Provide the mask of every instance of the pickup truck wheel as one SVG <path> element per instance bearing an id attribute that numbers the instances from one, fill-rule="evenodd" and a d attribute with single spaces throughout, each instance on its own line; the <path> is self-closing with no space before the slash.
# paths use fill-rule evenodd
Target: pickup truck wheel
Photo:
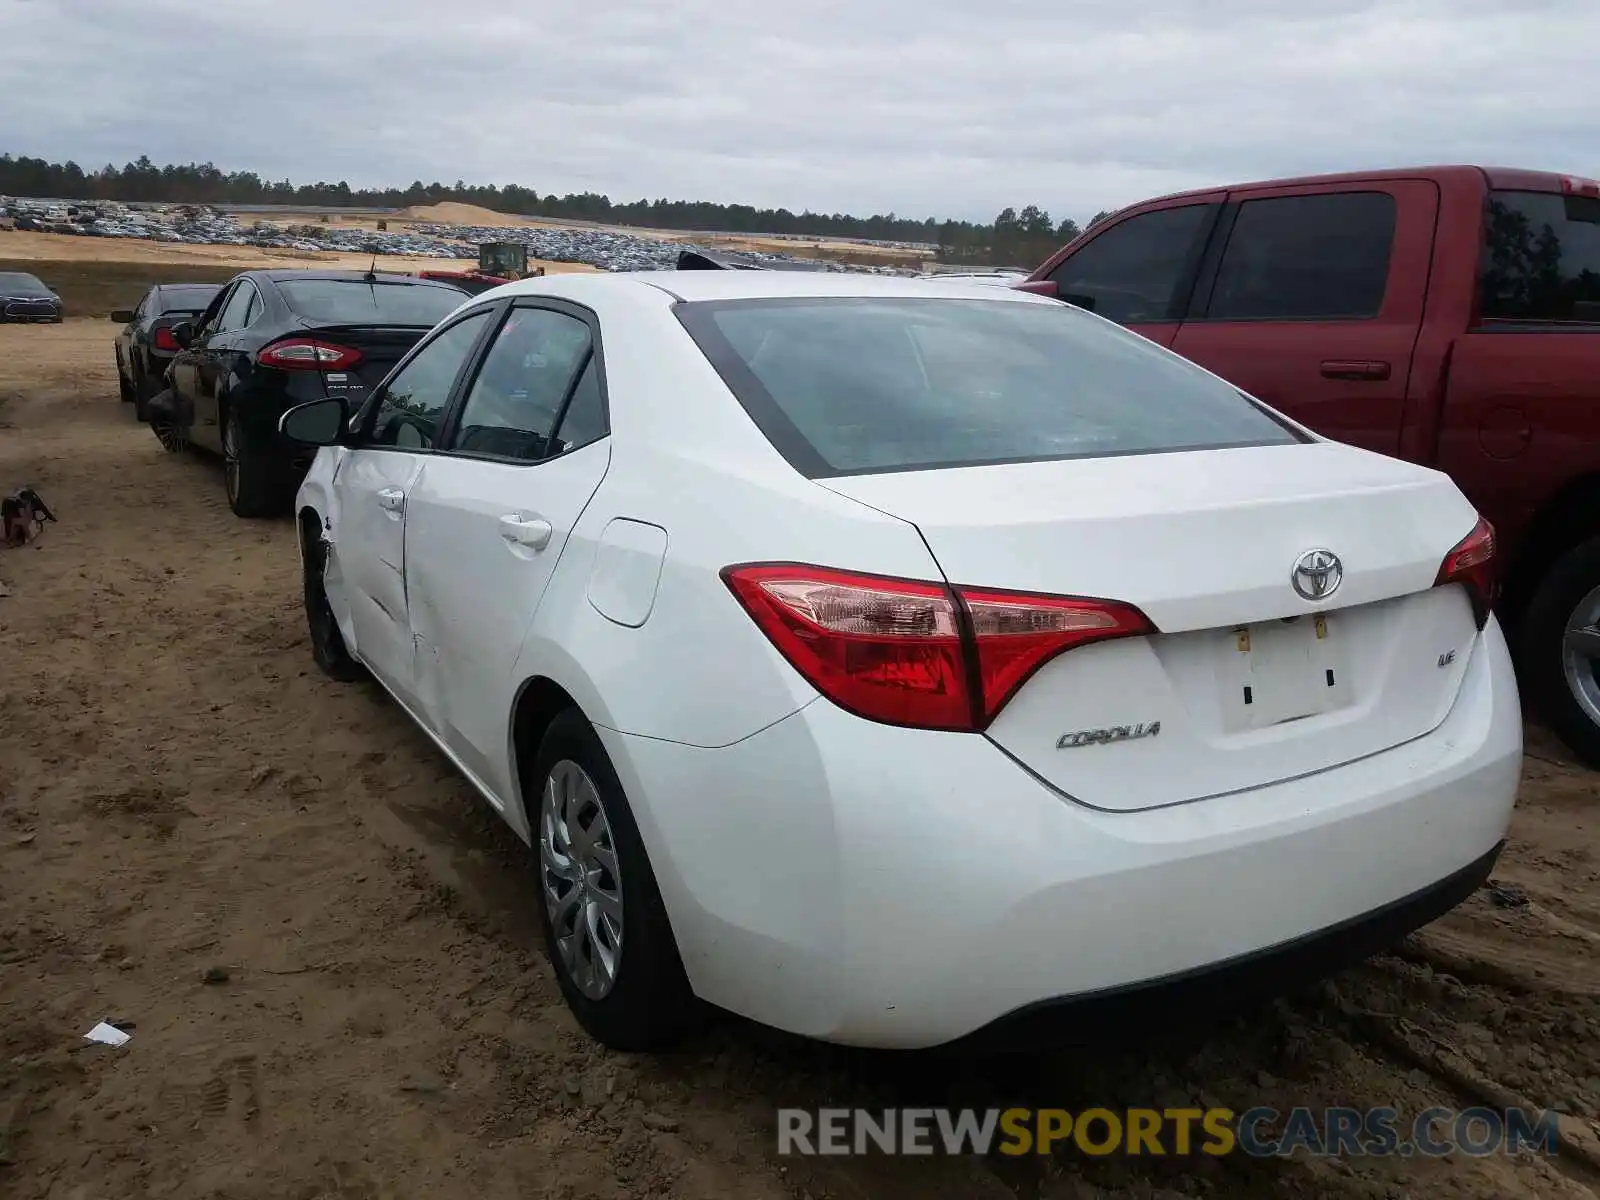
<path id="1" fill-rule="evenodd" d="M 293 495 L 286 481 L 287 473 L 277 455 L 246 429 L 236 410 L 230 407 L 223 418 L 222 439 L 225 490 L 230 507 L 237 517 L 258 518 L 280 516 L 288 507 Z"/>
<path id="2" fill-rule="evenodd" d="M 689 987 L 665 908 L 644 846 L 621 784 L 599 737 L 578 709 L 570 707 L 552 720 L 539 747 L 526 795 L 537 859 L 538 910 L 549 953 L 564 998 L 582 1027 L 604 1046 L 632 1053 L 666 1046 L 695 1030 L 704 1013 Z"/>
<path id="3" fill-rule="evenodd" d="M 1539 583 L 1523 619 L 1521 654 L 1530 693 L 1536 706 L 1565 744 L 1589 765 L 1600 767 L 1600 537 L 1581 544 L 1562 556 Z"/>

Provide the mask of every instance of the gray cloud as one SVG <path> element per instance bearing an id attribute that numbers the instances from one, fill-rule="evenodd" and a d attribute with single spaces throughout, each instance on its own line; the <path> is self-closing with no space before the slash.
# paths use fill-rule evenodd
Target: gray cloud
<path id="1" fill-rule="evenodd" d="M 1590 65 L 1600 37 L 1600 7 L 1591 0 L 1522 0 L 1515 10 L 1487 0 L 1331 0 L 1303 7 L 1284 0 L 1148 0 L 1139 6 L 1018 0 L 795 0 L 779 5 L 713 0 L 506 3 L 502 0 L 277 0 L 265 5 L 195 0 L 0 0 L 0 149 L 98 165 L 148 154 L 157 161 L 208 161 L 277 178 L 345 180 L 356 186 L 432 181 L 517 182 L 544 191 L 602 190 L 617 200 L 659 196 L 843 211 L 989 218 L 1001 205 L 1032 203 L 1078 218 L 1156 193 L 1286 173 L 1471 160 L 1600 174 L 1592 131 L 1600 78 Z"/>

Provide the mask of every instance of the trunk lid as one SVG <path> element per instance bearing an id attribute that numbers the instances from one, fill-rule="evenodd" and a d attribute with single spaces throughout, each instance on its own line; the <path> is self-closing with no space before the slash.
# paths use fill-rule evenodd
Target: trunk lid
<path id="1" fill-rule="evenodd" d="M 359 401 L 360 396 L 379 385 L 398 362 L 431 330 L 431 326 L 347 324 L 331 325 L 305 322 L 306 334 L 361 351 L 361 361 L 348 371 L 327 373 L 326 379 L 331 391 L 343 384 L 352 400 Z"/>
<path id="2" fill-rule="evenodd" d="M 1321 771 L 1423 736 L 1442 723 L 1454 700 L 1478 629 L 1464 589 L 1432 587 L 1444 556 L 1475 526 L 1476 512 L 1440 473 L 1339 444 L 1321 443 L 907 472 L 822 480 L 825 487 L 915 524 L 951 584 L 1117 600 L 1140 607 L 1160 633 L 1079 647 L 1048 662 L 1023 685 L 986 731 L 993 741 L 1032 772 L 1084 804 L 1111 810 L 1137 810 L 1211 797 Z M 1305 599 L 1290 582 L 1298 560 L 1314 549 L 1331 551 L 1343 566 L 1341 582 L 1321 600 Z"/>

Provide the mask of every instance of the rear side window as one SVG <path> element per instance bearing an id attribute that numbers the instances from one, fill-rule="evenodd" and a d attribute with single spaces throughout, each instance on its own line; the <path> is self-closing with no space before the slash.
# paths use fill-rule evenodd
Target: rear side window
<path id="1" fill-rule="evenodd" d="M 1187 296 L 1179 294 L 1216 210 L 1212 205 L 1194 204 L 1139 214 L 1111 227 L 1062 262 L 1049 276 L 1062 295 L 1087 299 L 1097 314 L 1120 323 L 1154 322 L 1177 318 Z"/>
<path id="2" fill-rule="evenodd" d="M 1017 462 L 1292 443 L 1301 437 L 1221 380 L 1136 335 L 1064 305 L 1021 301 L 827 298 L 679 304 L 678 317 L 765 435 L 796 469 L 811 477 Z"/>
<path id="3" fill-rule="evenodd" d="M 1396 218 L 1395 198 L 1387 192 L 1343 192 L 1250 200 L 1241 204 L 1222 256 L 1206 316 L 1212 320 L 1290 320 L 1371 318 L 1381 310 L 1388 278 Z"/>
<path id="4" fill-rule="evenodd" d="M 384 325 L 433 327 L 467 300 L 466 293 L 451 287 L 423 283 L 413 284 L 380 281 L 372 284 L 361 280 L 310 279 L 278 280 L 278 287 L 291 311 L 302 318 L 324 324 Z"/>
<path id="5" fill-rule="evenodd" d="M 1490 194 L 1485 223 L 1486 234 L 1481 269 L 1483 318 L 1550 323 L 1600 323 L 1600 198 L 1576 195 L 1499 191 Z"/>

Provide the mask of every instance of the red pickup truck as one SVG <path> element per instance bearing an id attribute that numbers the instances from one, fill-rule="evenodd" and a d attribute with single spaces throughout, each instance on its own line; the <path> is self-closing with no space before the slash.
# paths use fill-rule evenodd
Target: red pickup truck
<path id="1" fill-rule="evenodd" d="M 1516 651 L 1525 694 L 1569 745 L 1589 762 L 1600 766 L 1600 183 L 1527 170 L 1446 166 L 1270 181 L 1164 197 L 1129 207 L 1098 223 L 1039 267 L 1021 287 L 1090 308 L 1189 358 L 1330 438 L 1435 467 L 1449 474 L 1496 528 L 1503 589 L 1497 610 Z"/>

